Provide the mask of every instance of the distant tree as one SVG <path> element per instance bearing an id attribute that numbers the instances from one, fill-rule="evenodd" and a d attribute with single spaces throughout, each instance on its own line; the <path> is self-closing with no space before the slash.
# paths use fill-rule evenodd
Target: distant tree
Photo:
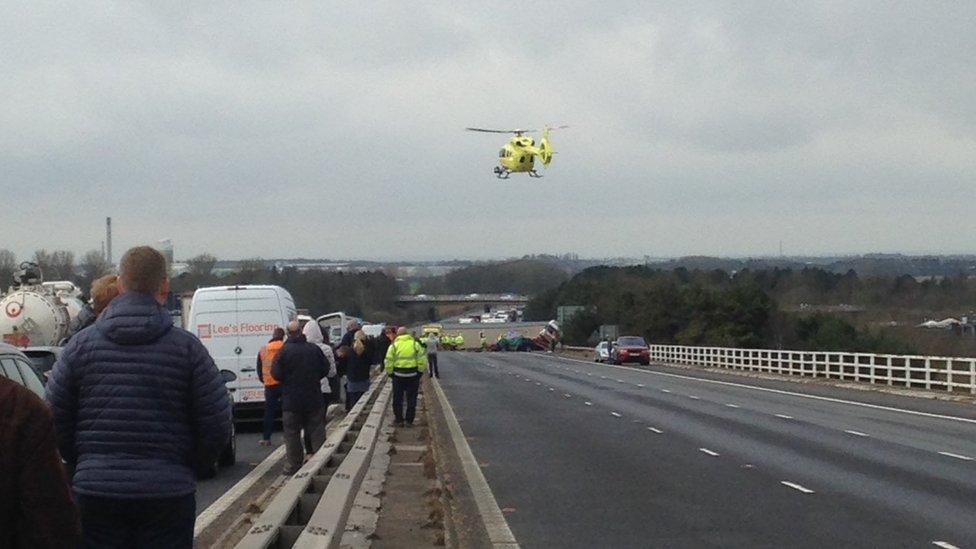
<path id="1" fill-rule="evenodd" d="M 76 276 L 75 273 L 75 257 L 73 252 L 62 250 L 56 250 L 50 256 L 50 265 L 48 269 L 44 274 L 46 280 L 74 280 Z"/>
<path id="2" fill-rule="evenodd" d="M 6 249 L 0 249 L 0 293 L 6 291 L 7 287 L 12 284 L 12 280 L 13 274 L 17 268 L 17 264 L 16 255 L 12 252 Z"/>
<path id="3" fill-rule="evenodd" d="M 52 255 L 45 249 L 42 249 L 35 251 L 32 261 L 38 265 L 44 277 L 48 277 L 52 264 Z"/>
<path id="4" fill-rule="evenodd" d="M 192 277 L 204 279 L 210 277 L 217 262 L 217 258 L 211 254 L 207 253 L 203 253 L 189 259 L 187 262 L 188 266 L 188 272 Z"/>
<path id="5" fill-rule="evenodd" d="M 81 268 L 81 276 L 79 280 L 82 290 L 87 294 L 90 288 L 91 284 L 94 280 L 111 272 L 112 268 L 103 254 L 97 250 L 90 250 L 83 255 L 80 266 Z"/>

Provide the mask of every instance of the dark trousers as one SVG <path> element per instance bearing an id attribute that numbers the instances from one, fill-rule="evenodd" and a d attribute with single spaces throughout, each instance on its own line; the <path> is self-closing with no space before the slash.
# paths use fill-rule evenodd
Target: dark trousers
<path id="1" fill-rule="evenodd" d="M 84 548 L 153 548 L 167 549 L 180 548 L 193 549 L 193 533 L 196 515 L 195 494 L 171 498 L 147 499 L 120 499 L 89 496 L 77 494 L 76 499 L 80 510 Z"/>
<path id="2" fill-rule="evenodd" d="M 428 362 L 428 365 L 431 377 L 439 377 L 437 354 L 433 353 L 434 354 L 428 354 L 427 358 Z"/>
<path id="3" fill-rule="evenodd" d="M 301 434 L 303 430 L 309 434 L 312 452 L 316 451 L 321 446 L 325 439 L 324 419 L 325 412 L 324 407 L 309 411 L 284 411 L 282 415 L 286 454 L 286 462 L 283 473 L 287 475 L 293 474 L 300 469 L 304 461 L 304 448 Z"/>
<path id="4" fill-rule="evenodd" d="M 265 405 L 263 423 L 263 440 L 270 440 L 273 430 L 275 421 L 280 409 L 281 389 L 280 385 L 265 386 Z"/>
<path id="5" fill-rule="evenodd" d="M 327 418 L 328 408 L 331 403 L 331 393 L 323 393 L 324 406 L 323 411 L 323 430 L 327 422 Z M 308 431 L 303 431 L 303 440 L 305 451 L 308 454 L 314 453 L 312 445 L 311 436 Z"/>
<path id="6" fill-rule="evenodd" d="M 364 391 L 354 392 L 356 391 L 351 392 L 347 390 L 346 394 L 347 402 L 347 408 L 351 409 L 359 400 L 364 394 Z"/>
<path id="7" fill-rule="evenodd" d="M 393 386 L 393 401 L 394 417 L 397 422 L 405 421 L 411 425 L 414 421 L 421 374 L 410 377 L 406 377 L 392 376 Z M 403 411 L 405 398 L 406 400 L 406 412 Z"/>

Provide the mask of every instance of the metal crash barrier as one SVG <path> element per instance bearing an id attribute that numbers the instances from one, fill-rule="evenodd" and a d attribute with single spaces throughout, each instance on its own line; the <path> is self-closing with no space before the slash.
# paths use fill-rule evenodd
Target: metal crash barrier
<path id="1" fill-rule="evenodd" d="M 284 484 L 237 545 L 238 549 L 288 548 L 293 547 L 321 548 L 338 546 L 352 504 L 378 438 L 381 421 L 388 404 L 391 387 L 385 376 L 380 376 L 349 412 L 309 461 Z"/>
<path id="2" fill-rule="evenodd" d="M 739 370 L 864 382 L 891 386 L 976 394 L 976 358 L 969 358 L 834 352 L 754 349 L 665 345 L 650 345 L 651 360 L 663 363 L 724 368 Z"/>

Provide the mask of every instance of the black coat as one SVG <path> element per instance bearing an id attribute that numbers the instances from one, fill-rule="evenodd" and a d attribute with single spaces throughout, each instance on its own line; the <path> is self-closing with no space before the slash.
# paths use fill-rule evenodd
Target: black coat
<path id="1" fill-rule="evenodd" d="M 322 396 L 320 381 L 328 373 L 326 356 L 317 345 L 308 342 L 303 334 L 289 337 L 277 355 L 272 366 L 272 376 L 280 382 L 282 393 L 282 410 L 289 412 L 311 412 L 323 407 L 324 403 Z"/>

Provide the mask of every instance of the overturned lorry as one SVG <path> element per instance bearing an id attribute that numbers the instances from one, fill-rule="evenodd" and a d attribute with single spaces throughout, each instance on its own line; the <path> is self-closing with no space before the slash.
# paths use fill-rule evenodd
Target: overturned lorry
<path id="1" fill-rule="evenodd" d="M 552 320 L 541 330 L 537 336 L 529 338 L 513 332 L 501 337 L 487 349 L 490 351 L 509 352 L 544 351 L 550 352 L 554 350 L 561 339 L 561 329 L 556 321 Z"/>

